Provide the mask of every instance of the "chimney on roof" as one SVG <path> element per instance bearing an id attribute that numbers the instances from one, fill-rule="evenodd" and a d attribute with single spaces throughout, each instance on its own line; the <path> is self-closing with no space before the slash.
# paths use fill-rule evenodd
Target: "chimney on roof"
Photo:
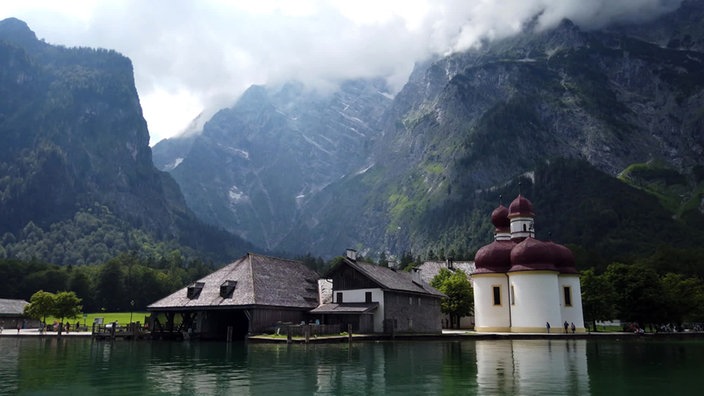
<path id="1" fill-rule="evenodd" d="M 412 281 L 417 284 L 420 285 L 422 285 L 422 281 L 421 277 L 420 270 L 419 268 L 413 268 L 411 272 L 412 274 Z"/>
<path id="2" fill-rule="evenodd" d="M 347 249 L 346 252 L 346 258 L 354 262 L 356 262 L 357 258 L 357 251 L 353 249 Z"/>

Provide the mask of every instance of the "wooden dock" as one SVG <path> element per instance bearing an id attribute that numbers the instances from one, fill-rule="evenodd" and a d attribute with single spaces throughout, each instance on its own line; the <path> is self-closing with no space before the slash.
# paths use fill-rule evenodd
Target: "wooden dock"
<path id="1" fill-rule="evenodd" d="M 131 323 L 125 326 L 121 326 L 114 322 L 115 323 L 101 324 L 93 324 L 92 331 L 92 338 L 103 340 L 108 339 L 114 340 L 115 339 L 144 339 L 148 334 L 140 323 Z"/>

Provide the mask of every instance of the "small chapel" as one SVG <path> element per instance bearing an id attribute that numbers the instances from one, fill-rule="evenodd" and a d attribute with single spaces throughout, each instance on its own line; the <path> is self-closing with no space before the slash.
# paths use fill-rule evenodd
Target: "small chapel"
<path id="1" fill-rule="evenodd" d="M 479 249 L 475 257 L 475 269 L 472 275 L 474 294 L 475 331 L 480 332 L 544 333 L 549 332 L 585 332 L 579 275 L 576 269 L 574 256 L 568 247 L 550 241 L 545 242 L 535 238 L 533 205 L 528 199 L 519 194 L 507 208 L 501 204 L 491 213 L 491 221 L 495 228 L 493 242 Z"/>

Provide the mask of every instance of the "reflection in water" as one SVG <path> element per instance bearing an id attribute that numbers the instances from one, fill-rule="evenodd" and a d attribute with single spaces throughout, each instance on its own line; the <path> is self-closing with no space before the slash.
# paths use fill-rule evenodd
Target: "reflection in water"
<path id="1" fill-rule="evenodd" d="M 554 340 L 486 340 L 406 341 L 295 345 L 200 342 L 97 342 L 89 339 L 11 338 L 0 336 L 0 395 L 73 395 L 94 394 L 103 396 L 129 394 L 168 395 L 271 395 L 275 394 L 296 395 L 447 395 L 622 394 L 698 394 L 704 386 L 704 340 L 695 336 L 680 340 L 654 337 L 639 337 L 626 339 Z"/>
<path id="2" fill-rule="evenodd" d="M 478 395 L 512 394 L 534 395 L 539 394 L 573 394 L 584 395 L 590 393 L 586 350 L 587 340 L 511 340 L 477 341 L 476 346 Z"/>
<path id="3" fill-rule="evenodd" d="M 380 342 L 376 343 L 287 345 L 283 344 L 233 344 L 223 351 L 222 344 L 181 344 L 151 345 L 155 352 L 145 368 L 147 388 L 170 394 L 219 394 L 226 390 L 245 395 L 269 395 L 283 392 L 288 395 L 386 394 L 392 395 L 453 393 L 459 389 L 468 390 L 474 388 L 475 368 L 474 343 L 456 342 Z M 199 355 L 209 356 L 201 362 Z"/>

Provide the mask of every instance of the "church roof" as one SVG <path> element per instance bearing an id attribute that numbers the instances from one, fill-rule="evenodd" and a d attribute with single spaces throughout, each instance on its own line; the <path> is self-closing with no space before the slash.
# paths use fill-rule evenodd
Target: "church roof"
<path id="1" fill-rule="evenodd" d="M 511 203 L 509 207 L 509 211 L 508 218 L 517 217 L 534 217 L 533 208 L 532 203 L 526 198 L 519 194 Z"/>
<path id="2" fill-rule="evenodd" d="M 475 261 L 476 267 L 475 274 L 482 273 L 504 273 L 508 271 L 511 266 L 511 251 L 516 246 L 515 242 L 508 240 L 496 240 L 488 245 L 484 246 L 478 250 L 475 256 Z"/>
<path id="3" fill-rule="evenodd" d="M 510 220 L 508 216 L 509 214 L 509 209 L 502 205 L 500 205 L 492 212 L 491 217 L 492 224 L 494 225 L 497 230 L 508 229 L 510 226 Z"/>
<path id="4" fill-rule="evenodd" d="M 558 271 L 563 274 L 577 274 L 574 255 L 566 246 L 551 242 L 544 242 L 529 236 L 519 243 L 515 242 L 516 238 L 510 241 L 499 238 L 491 243 L 480 248 L 475 255 L 476 269 L 473 274 L 490 273 L 499 273 L 540 270 Z M 508 209 L 500 205 L 491 213 L 491 220 L 496 228 L 496 232 L 503 232 L 510 224 L 511 218 L 518 217 L 534 217 L 532 203 L 526 198 L 519 194 L 511 203 Z"/>
<path id="5" fill-rule="evenodd" d="M 547 242 L 548 246 L 551 248 L 553 260 L 557 269 L 562 273 L 567 274 L 577 274 L 574 255 L 570 249 L 563 245 L 551 242 Z"/>
<path id="6" fill-rule="evenodd" d="M 554 271 L 556 270 L 550 245 L 534 238 L 529 237 L 516 245 L 511 251 L 510 257 L 511 259 L 511 267 L 509 272 L 525 271 L 530 270 L 549 270 Z"/>

